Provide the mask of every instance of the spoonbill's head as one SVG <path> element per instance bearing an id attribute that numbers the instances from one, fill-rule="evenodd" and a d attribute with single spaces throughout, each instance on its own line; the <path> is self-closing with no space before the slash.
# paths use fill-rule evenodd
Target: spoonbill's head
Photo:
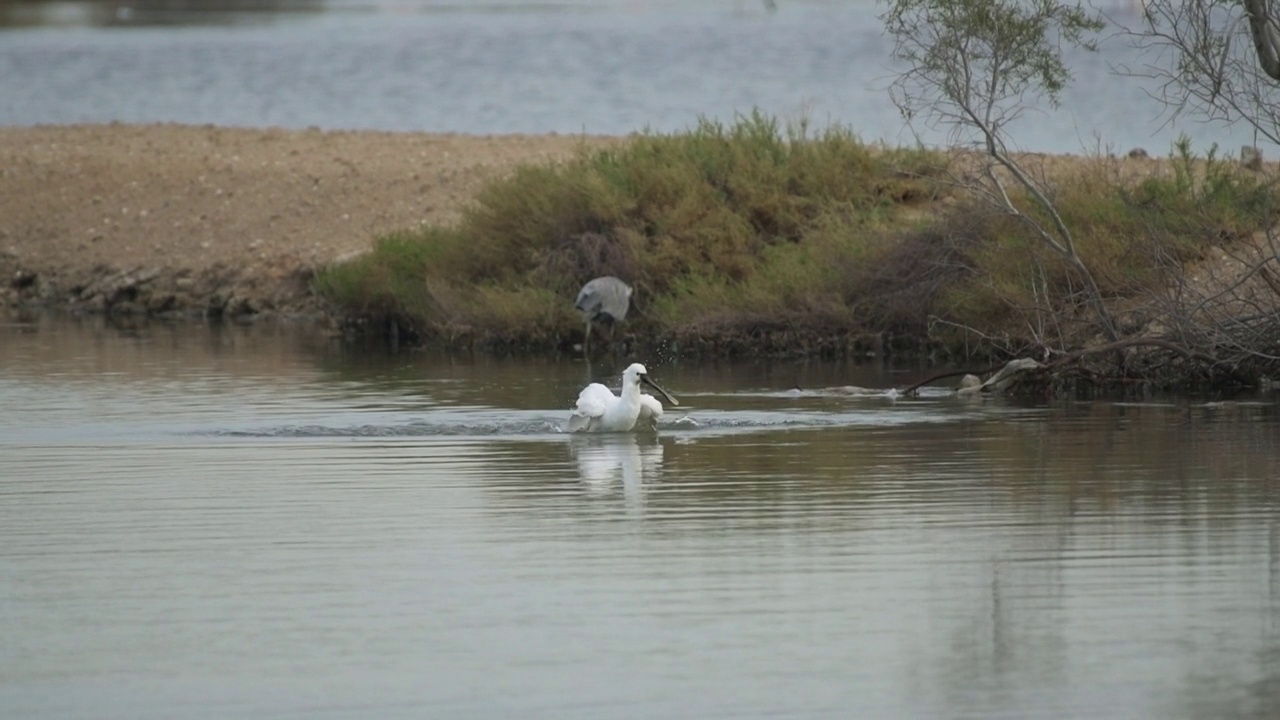
<path id="1" fill-rule="evenodd" d="M 624 389 L 631 386 L 638 386 L 642 384 L 651 388 L 664 397 L 671 406 L 676 406 L 680 403 L 668 392 L 649 378 L 648 373 L 644 365 L 639 363 L 634 363 L 627 367 L 623 374 L 623 383 Z"/>
<path id="2" fill-rule="evenodd" d="M 647 370 L 643 364 L 639 363 L 633 363 L 624 370 L 623 375 L 623 380 L 625 385 L 636 384 L 640 383 L 640 378 L 647 376 Z"/>

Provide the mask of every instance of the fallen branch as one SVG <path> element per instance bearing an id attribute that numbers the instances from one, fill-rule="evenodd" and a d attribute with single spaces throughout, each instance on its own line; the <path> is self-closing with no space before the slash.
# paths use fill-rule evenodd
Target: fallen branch
<path id="1" fill-rule="evenodd" d="M 1128 338 L 1066 354 L 1059 358 L 1045 365 L 1046 369 L 1053 371 L 1065 364 L 1091 355 L 1109 353 L 1134 347 L 1159 347 L 1173 352 L 1187 359 L 1199 361 L 1211 365 L 1221 364 L 1221 360 L 1205 353 L 1191 349 L 1172 341 L 1155 338 Z"/>
<path id="2" fill-rule="evenodd" d="M 940 380 L 967 375 L 975 375 L 980 376 L 1000 370 L 1005 365 L 997 365 L 983 370 L 963 370 L 948 372 L 933 376 L 912 385 L 901 391 L 901 395 L 906 396 L 915 395 L 920 388 Z"/>

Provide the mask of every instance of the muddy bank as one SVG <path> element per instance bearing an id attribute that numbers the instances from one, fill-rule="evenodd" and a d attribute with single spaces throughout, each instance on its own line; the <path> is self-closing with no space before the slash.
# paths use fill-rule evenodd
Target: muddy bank
<path id="1" fill-rule="evenodd" d="M 307 284 L 317 267 L 367 249 L 378 234 L 423 224 L 450 223 L 482 184 L 522 163 L 569 156 L 584 144 L 617 142 L 610 138 L 547 135 L 482 137 L 448 134 L 266 130 L 200 126 L 110 125 L 0 128 L 0 307 L 16 308 L 37 306 L 122 314 L 255 316 L 264 314 L 323 315 Z"/>

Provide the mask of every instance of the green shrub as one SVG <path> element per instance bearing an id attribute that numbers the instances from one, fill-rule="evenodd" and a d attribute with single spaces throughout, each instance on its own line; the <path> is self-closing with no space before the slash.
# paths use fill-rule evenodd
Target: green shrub
<path id="1" fill-rule="evenodd" d="M 935 151 L 867 146 L 846 128 L 812 132 L 804 123 L 784 128 L 758 112 L 728 125 L 704 120 L 687 133 L 637 135 L 622 145 L 582 152 L 562 162 L 523 167 L 483 188 L 455 226 L 396 233 L 379 239 L 370 253 L 326 269 L 317 276 L 314 289 L 351 317 L 391 319 L 428 337 L 526 347 L 559 346 L 582 336 L 572 299 L 585 280 L 610 273 L 626 279 L 636 290 L 624 331 L 649 340 L 672 338 L 689 348 L 719 337 L 793 339 L 804 335 L 853 336 L 887 332 L 960 346 L 977 336 L 1012 351 L 1050 337 L 1068 344 L 1098 331 L 1075 270 L 1018 220 L 994 212 L 968 196 L 950 198 L 949 156 Z M 1184 140 L 1157 173 L 1136 180 L 1121 174 L 1122 162 L 1099 157 L 1072 164 L 1048 189 L 1107 302 L 1119 302 L 1169 285 L 1169 278 L 1212 248 L 1252 236 L 1272 223 L 1277 206 L 1274 182 L 1209 154 L 1197 159 Z M 1028 199 L 1011 190 L 1014 201 L 1043 226 L 1051 220 Z"/>
<path id="2" fill-rule="evenodd" d="M 1119 177 L 1115 162 L 1100 158 L 1082 162 L 1080 172 L 1056 179 L 1052 188 L 1056 207 L 1073 235 L 1076 247 L 1107 301 L 1121 310 L 1134 304 L 1128 300 L 1159 292 L 1188 266 L 1204 258 L 1209 248 L 1231 244 L 1269 228 L 1277 213 L 1275 179 L 1244 170 L 1234 163 L 1217 158 L 1212 149 L 1205 158 L 1195 158 L 1185 140 L 1178 144 L 1169 163 L 1156 174 L 1130 182 Z M 969 272 L 939 295 L 938 317 L 956 325 L 977 329 L 984 335 L 1010 338 L 1011 348 L 1031 343 L 1034 335 L 1056 339 L 1068 345 L 1098 332 L 1096 318 L 1088 309 L 1081 279 L 1064 259 L 1035 237 L 1024 224 L 973 205 L 965 206 L 966 221 L 947 218 L 942 225 L 971 228 L 961 238 L 954 234 Z M 1050 220 L 1026 198 L 1014 193 L 1014 200 L 1038 221 L 1047 224 Z"/>
<path id="3" fill-rule="evenodd" d="M 507 343 L 556 343 L 581 330 L 570 301 L 584 281 L 606 273 L 623 277 L 635 287 L 639 310 L 628 324 L 654 334 L 707 326 L 712 307 L 719 303 L 717 327 L 739 327 L 782 316 L 800 324 L 820 313 L 824 327 L 847 320 L 848 283 L 840 270 L 850 268 L 864 251 L 864 238 L 882 232 L 898 209 L 936 199 L 940 188 L 928 177 L 943 165 L 943 155 L 920 150 L 894 150 L 865 145 L 850 131 L 836 127 L 813 135 L 805 125 L 782 128 L 758 112 L 729 125 L 705 120 L 688 133 L 638 135 L 622 146 L 583 152 L 562 163 L 523 167 L 482 189 L 455 227 L 396 234 L 380 240 L 370 254 L 323 271 L 315 289 L 351 316 L 400 315 L 427 334 L 498 338 Z"/>

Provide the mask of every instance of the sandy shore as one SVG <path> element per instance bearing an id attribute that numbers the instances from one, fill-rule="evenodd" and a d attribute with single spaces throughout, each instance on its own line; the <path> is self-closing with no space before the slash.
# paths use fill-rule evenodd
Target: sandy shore
<path id="1" fill-rule="evenodd" d="M 42 304 L 90 311 L 217 314 L 306 313 L 317 310 L 306 285 L 316 267 L 367 248 L 379 233 L 454 220 L 482 184 L 521 163 L 566 157 L 585 144 L 616 142 L 611 138 L 567 136 L 477 136 L 410 133 L 299 131 L 198 126 L 108 125 L 0 128 L 0 306 Z"/>

